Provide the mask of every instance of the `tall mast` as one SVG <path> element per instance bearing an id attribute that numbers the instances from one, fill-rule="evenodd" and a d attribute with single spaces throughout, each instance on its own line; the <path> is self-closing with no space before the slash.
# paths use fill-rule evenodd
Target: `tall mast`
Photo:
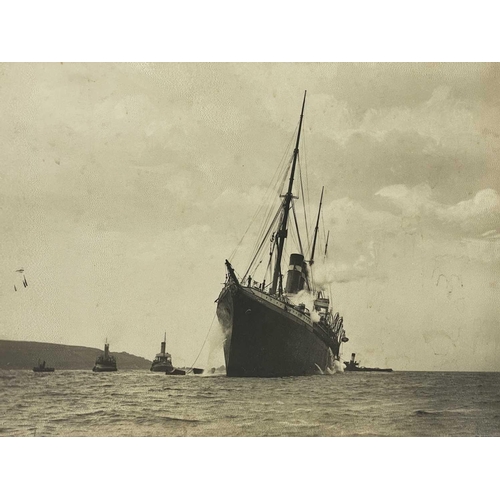
<path id="1" fill-rule="evenodd" d="M 293 159 L 287 194 L 284 195 L 282 223 L 276 235 L 277 241 L 277 253 L 276 262 L 274 270 L 273 281 L 270 293 L 275 295 L 281 272 L 281 262 L 285 240 L 287 236 L 287 224 L 290 207 L 290 203 L 293 196 L 292 191 L 296 166 L 299 150 L 299 144 L 304 110 L 307 90 L 305 91 L 300 118 L 296 143 L 293 155 Z"/>
<path id="2" fill-rule="evenodd" d="M 320 201 L 315 229 L 315 230 L 312 249 L 311 256 L 309 263 L 311 266 L 314 262 L 314 257 L 318 231 L 319 227 L 319 222 L 322 204 L 324 190 L 324 186 L 323 185 L 321 194 Z"/>

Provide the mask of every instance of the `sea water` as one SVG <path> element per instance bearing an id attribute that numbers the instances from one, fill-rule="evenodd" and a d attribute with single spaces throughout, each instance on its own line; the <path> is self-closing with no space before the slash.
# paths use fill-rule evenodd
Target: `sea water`
<path id="1" fill-rule="evenodd" d="M 355 373 L 266 379 L 248 378 L 228 378 L 224 376 L 172 376 L 146 371 L 120 371 L 113 373 L 94 373 L 90 371 L 59 371 L 42 375 L 20 370 L 16 371 L 0 371 L 0 436 L 500 436 L 500 373 L 429 372 Z"/>

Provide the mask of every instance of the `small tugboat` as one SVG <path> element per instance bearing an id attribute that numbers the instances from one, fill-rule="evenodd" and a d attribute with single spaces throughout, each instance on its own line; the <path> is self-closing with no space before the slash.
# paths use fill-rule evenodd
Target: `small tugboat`
<path id="1" fill-rule="evenodd" d="M 46 361 L 40 362 L 40 360 L 38 360 L 38 366 L 35 366 L 33 369 L 34 372 L 54 372 L 55 370 L 55 368 L 46 366 Z"/>
<path id="2" fill-rule="evenodd" d="M 157 354 L 151 366 L 150 371 L 157 372 L 162 372 L 168 375 L 186 375 L 186 373 L 191 371 L 196 374 L 200 374 L 203 373 L 203 369 L 197 368 L 193 368 L 189 370 L 175 368 L 172 363 L 172 359 L 171 355 L 166 350 L 166 331 L 165 333 L 164 340 L 161 344 L 161 352 Z"/>
<path id="3" fill-rule="evenodd" d="M 92 370 L 94 372 L 112 372 L 117 371 L 116 361 L 115 357 L 109 354 L 109 345 L 106 338 L 104 350 L 104 354 L 100 356 L 96 359 L 95 365 Z"/>
<path id="4" fill-rule="evenodd" d="M 355 358 L 356 354 L 352 353 L 350 362 L 344 361 L 345 367 L 344 371 L 353 371 L 357 372 L 361 371 L 368 372 L 393 372 L 392 368 L 385 368 L 387 369 L 379 368 L 371 368 L 359 366 L 359 362 L 355 361 Z"/>

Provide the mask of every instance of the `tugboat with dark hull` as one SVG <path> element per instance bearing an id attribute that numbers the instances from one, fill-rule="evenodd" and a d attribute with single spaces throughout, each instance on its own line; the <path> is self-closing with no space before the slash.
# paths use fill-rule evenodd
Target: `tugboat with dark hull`
<path id="1" fill-rule="evenodd" d="M 227 275 L 224 286 L 217 300 L 217 317 L 225 333 L 224 352 L 227 376 L 234 377 L 274 377 L 311 375 L 331 369 L 335 361 L 339 362 L 341 344 L 348 341 L 343 326 L 343 320 L 338 313 L 333 314 L 325 292 L 316 288 L 312 278 L 312 267 L 317 239 L 323 193 L 320 201 L 310 259 L 306 261 L 303 253 L 293 201 L 296 197 L 292 192 L 298 159 L 305 100 L 304 94 L 295 147 L 290 164 L 290 172 L 287 191 L 272 222 L 263 233 L 264 237 L 243 279 L 238 279 L 230 262 L 226 260 Z M 293 215 L 300 252 L 290 254 L 286 285 L 283 290 L 282 262 L 284 255 L 285 241 L 288 235 L 290 211 Z M 270 241 L 268 272 L 272 280 L 269 290 L 265 278 L 260 284 L 253 280 L 249 272 L 255 262 L 259 261 L 258 256 L 266 241 Z M 312 303 L 312 313 L 300 300 L 305 294 Z"/>
<path id="2" fill-rule="evenodd" d="M 116 358 L 109 353 L 109 345 L 106 338 L 103 355 L 99 356 L 96 360 L 95 365 L 92 370 L 94 372 L 117 372 L 117 367 Z"/>
<path id="3" fill-rule="evenodd" d="M 161 352 L 157 354 L 151 365 L 150 371 L 155 372 L 162 372 L 168 375 L 186 375 L 187 373 L 192 371 L 195 374 L 199 374 L 203 373 L 203 369 L 193 368 L 190 370 L 175 368 L 172 363 L 172 358 L 170 353 L 166 352 L 166 331 L 165 333 L 164 340 L 161 344 Z"/>
<path id="4" fill-rule="evenodd" d="M 359 366 L 359 362 L 355 361 L 355 353 L 352 353 L 350 361 L 344 361 L 345 366 L 344 371 L 355 372 L 391 372 L 394 370 L 390 368 L 371 368 Z"/>
<path id="5" fill-rule="evenodd" d="M 54 372 L 55 370 L 55 368 L 46 366 L 46 361 L 40 362 L 40 360 L 38 360 L 38 365 L 33 368 L 33 372 L 40 373 L 45 373 Z"/>
<path id="6" fill-rule="evenodd" d="M 187 373 L 183 370 L 179 370 L 173 367 L 171 354 L 166 351 L 166 331 L 165 334 L 164 340 L 161 344 L 161 352 L 157 354 L 151 365 L 150 371 L 155 372 L 161 372 L 165 373 L 169 375 L 184 375 Z"/>

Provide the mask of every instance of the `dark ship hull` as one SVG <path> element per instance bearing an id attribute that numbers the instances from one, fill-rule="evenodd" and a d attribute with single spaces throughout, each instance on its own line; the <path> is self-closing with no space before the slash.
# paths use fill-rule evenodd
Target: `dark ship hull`
<path id="1" fill-rule="evenodd" d="M 152 367 L 151 365 L 150 371 L 155 372 L 161 372 L 165 373 L 168 371 L 172 370 L 173 368 L 172 366 L 166 363 L 157 363 L 153 362 Z"/>
<path id="2" fill-rule="evenodd" d="M 96 363 L 92 370 L 94 372 L 116 372 L 117 368 L 116 364 L 110 364 Z"/>
<path id="3" fill-rule="evenodd" d="M 155 372 L 165 373 L 167 375 L 187 375 L 185 370 L 175 368 L 172 363 L 172 358 L 171 354 L 166 352 L 166 331 L 165 333 L 164 341 L 161 344 L 161 352 L 157 354 L 151 365 L 150 371 Z"/>
<path id="4" fill-rule="evenodd" d="M 389 368 L 386 369 L 382 368 L 378 368 L 360 367 L 356 367 L 352 368 L 346 364 L 346 366 L 344 369 L 345 372 L 393 372 L 393 369 Z"/>
<path id="5" fill-rule="evenodd" d="M 166 375 L 186 375 L 186 371 L 179 369 L 174 368 L 174 369 L 171 370 L 166 372 Z"/>
<path id="6" fill-rule="evenodd" d="M 372 368 L 361 366 L 360 367 L 359 362 L 355 361 L 356 353 L 352 353 L 350 361 L 345 361 L 344 364 L 345 366 L 344 371 L 349 372 L 391 372 L 394 371 L 390 368 Z"/>
<path id="7" fill-rule="evenodd" d="M 46 362 L 45 361 L 41 362 L 39 360 L 38 365 L 33 368 L 33 372 L 38 373 L 50 373 L 55 371 L 55 368 L 46 366 Z"/>
<path id="8" fill-rule="evenodd" d="M 309 317 L 286 304 L 257 290 L 229 283 L 222 291 L 218 300 L 217 315 L 226 335 L 224 349 L 227 377 L 277 377 L 311 375 L 320 373 L 330 366 L 333 357 L 338 356 L 338 344 L 326 341 L 326 334 L 321 325 L 312 322 Z"/>
<path id="9" fill-rule="evenodd" d="M 109 345 L 106 338 L 104 350 L 104 354 L 98 357 L 92 370 L 94 372 L 117 372 L 117 365 L 116 360 L 114 356 L 110 355 L 109 349 Z"/>
<path id="10" fill-rule="evenodd" d="M 163 363 L 157 363 L 153 362 L 152 367 L 151 365 L 150 371 L 155 372 L 159 372 L 164 373 L 168 375 L 186 375 L 186 371 L 180 369 L 174 368 L 171 364 Z"/>

